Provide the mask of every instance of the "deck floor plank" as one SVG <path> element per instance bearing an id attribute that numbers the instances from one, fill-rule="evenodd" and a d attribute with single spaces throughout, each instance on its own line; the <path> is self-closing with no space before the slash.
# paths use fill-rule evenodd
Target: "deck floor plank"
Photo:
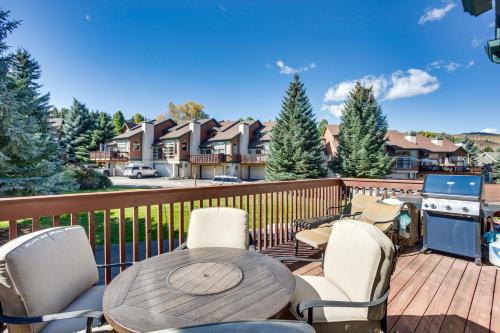
<path id="1" fill-rule="evenodd" d="M 442 256 L 434 254 L 430 254 L 428 259 L 413 276 L 411 280 L 405 285 L 397 295 L 389 301 L 388 308 L 388 313 L 392 314 L 388 318 L 388 329 L 390 331 L 416 295 L 443 258 Z"/>
<path id="2" fill-rule="evenodd" d="M 495 284 L 496 268 L 492 266 L 482 266 L 481 271 L 471 306 L 468 317 L 467 323 L 465 329 L 465 333 L 478 332 L 483 332 L 488 333 L 489 331 Z"/>
<path id="3" fill-rule="evenodd" d="M 456 259 L 436 293 L 431 303 L 428 307 L 415 332 L 418 333 L 437 332 L 439 331 L 447 313 L 456 290 L 467 266 L 467 261 Z"/>
<path id="4" fill-rule="evenodd" d="M 496 281 L 493 301 L 491 315 L 490 332 L 500 332 L 500 271 L 497 270 L 496 275 Z"/>
<path id="5" fill-rule="evenodd" d="M 466 323 L 473 297 L 475 291 L 481 268 L 470 261 L 467 265 L 466 270 L 456 291 L 440 331 L 444 333 L 450 333 L 463 332 L 465 328 Z"/>
<path id="6" fill-rule="evenodd" d="M 433 256 L 429 255 L 419 254 L 407 267 L 396 276 L 392 278 L 390 288 L 389 302 L 397 296 L 397 295 L 412 278 L 428 259 Z"/>
<path id="7" fill-rule="evenodd" d="M 421 319 L 434 297 L 450 269 L 455 259 L 450 257 L 443 257 L 432 273 L 430 275 L 412 300 L 403 312 L 402 315 L 393 327 L 393 332 L 414 332 Z"/>

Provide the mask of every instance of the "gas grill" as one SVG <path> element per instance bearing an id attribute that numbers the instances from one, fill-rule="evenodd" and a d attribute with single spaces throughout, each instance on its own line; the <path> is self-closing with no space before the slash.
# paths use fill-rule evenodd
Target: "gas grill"
<path id="1" fill-rule="evenodd" d="M 430 174 L 425 176 L 423 185 L 421 209 L 424 215 L 424 250 L 435 250 L 463 256 L 473 258 L 476 264 L 480 265 L 482 256 L 481 247 L 481 223 L 482 207 L 483 177 L 478 175 L 452 175 Z"/>

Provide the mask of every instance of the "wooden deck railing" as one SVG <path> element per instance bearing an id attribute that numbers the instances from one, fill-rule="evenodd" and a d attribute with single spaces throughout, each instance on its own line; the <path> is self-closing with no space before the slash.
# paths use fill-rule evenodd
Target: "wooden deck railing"
<path id="1" fill-rule="evenodd" d="M 96 246 L 102 245 L 104 249 L 104 263 L 111 263 L 112 251 L 117 251 L 118 262 L 124 262 L 128 260 L 138 261 L 140 241 L 144 241 L 145 257 L 153 256 L 153 242 L 157 243 L 155 254 L 171 251 L 185 240 L 191 210 L 200 207 L 213 207 L 224 206 L 237 207 L 248 211 L 250 228 L 254 239 L 259 249 L 275 246 L 290 240 L 290 232 L 293 220 L 298 218 L 322 216 L 329 206 L 338 206 L 357 191 L 373 194 L 377 193 L 386 197 L 394 195 L 399 192 L 419 192 L 423 181 L 413 180 L 325 179 L 186 188 L 139 190 L 112 192 L 9 198 L 0 198 L 0 222 L 7 226 L 9 239 L 18 237 L 18 226 L 22 226 L 21 233 L 35 231 L 45 227 L 64 225 L 82 225 L 87 231 L 91 247 L 95 252 Z M 500 201 L 500 185 L 485 185 L 485 197 L 490 201 Z M 127 258 L 126 246 L 128 242 L 132 243 L 132 256 Z M 106 270 L 105 275 L 106 284 L 111 280 L 111 270 Z M 411 216 L 418 219 L 419 213 L 414 211 Z M 167 240 L 165 248 L 163 240 Z M 418 230 L 413 230 L 416 236 Z M 118 245 L 112 247 L 112 242 Z"/>
<path id="2" fill-rule="evenodd" d="M 107 161 L 128 161 L 129 159 L 129 155 L 127 152 L 109 151 L 91 151 L 90 154 L 90 159 L 97 162 L 102 161 L 102 162 Z"/>

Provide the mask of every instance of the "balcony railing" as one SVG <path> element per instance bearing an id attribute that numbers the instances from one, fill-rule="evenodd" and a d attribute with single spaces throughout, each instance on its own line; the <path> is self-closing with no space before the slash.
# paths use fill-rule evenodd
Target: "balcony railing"
<path id="1" fill-rule="evenodd" d="M 240 160 L 240 155 L 238 154 L 231 155 L 227 154 L 220 153 L 218 154 L 191 154 L 189 157 L 189 161 L 190 163 L 199 164 L 211 164 L 228 163 L 239 162 Z"/>
<path id="2" fill-rule="evenodd" d="M 396 157 L 395 162 L 394 168 L 398 170 L 418 170 L 418 163 L 416 159 L 411 157 Z"/>
<path id="3" fill-rule="evenodd" d="M 385 180 L 328 178 L 324 179 L 202 187 L 141 190 L 11 198 L 0 198 L 0 220 L 8 226 L 7 232 L 10 240 L 16 238 L 19 231 L 23 233 L 39 230 L 43 227 L 58 226 L 62 224 L 81 225 L 86 228 L 92 249 L 102 245 L 104 253 L 104 264 L 112 263 L 112 258 L 116 256 L 118 262 L 141 260 L 139 241 L 144 241 L 145 257 L 150 257 L 154 255 L 173 250 L 175 246 L 185 241 L 191 209 L 202 207 L 212 207 L 227 206 L 241 208 L 248 212 L 250 228 L 259 250 L 278 245 L 291 240 L 291 223 L 298 218 L 323 216 L 328 206 L 338 206 L 355 193 L 360 192 L 373 194 L 377 193 L 386 197 L 402 192 L 420 192 L 423 181 L 413 180 Z M 485 201 L 500 201 L 500 185 L 485 185 Z M 418 221 L 420 214 L 413 208 L 410 245 L 416 242 L 418 235 Z M 127 259 L 126 252 L 127 241 L 132 243 L 132 257 Z M 111 269 L 105 272 L 106 284 L 111 280 Z M 157 242 L 156 251 L 153 255 L 152 242 Z M 164 248 L 164 239 L 168 240 Z M 118 245 L 112 247 L 112 242 Z M 126 238 L 131 234 L 131 239 Z"/>
<path id="4" fill-rule="evenodd" d="M 248 163 L 248 164 L 252 163 L 259 164 L 263 164 L 267 162 L 268 156 L 267 154 L 244 154 L 246 155 L 241 155 L 241 163 Z"/>
<path id="5" fill-rule="evenodd" d="M 90 159 L 94 161 L 100 162 L 109 161 L 128 161 L 129 159 L 129 155 L 127 152 L 113 151 L 93 151 L 91 152 L 90 153 Z"/>

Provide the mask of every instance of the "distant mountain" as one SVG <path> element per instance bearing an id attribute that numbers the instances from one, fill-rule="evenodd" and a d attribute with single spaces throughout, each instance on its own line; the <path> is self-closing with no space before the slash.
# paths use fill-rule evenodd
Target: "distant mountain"
<path id="1" fill-rule="evenodd" d="M 466 133 L 458 134 L 455 136 L 487 136 L 500 137 L 500 134 L 491 133 L 481 132 L 470 132 Z"/>
<path id="2" fill-rule="evenodd" d="M 458 140 L 462 140 L 463 138 L 467 137 L 474 141 L 476 145 L 480 147 L 481 151 L 488 147 L 492 148 L 495 152 L 500 150 L 500 134 L 489 133 L 481 132 L 469 132 L 465 133 L 452 135 L 454 137 Z"/>

